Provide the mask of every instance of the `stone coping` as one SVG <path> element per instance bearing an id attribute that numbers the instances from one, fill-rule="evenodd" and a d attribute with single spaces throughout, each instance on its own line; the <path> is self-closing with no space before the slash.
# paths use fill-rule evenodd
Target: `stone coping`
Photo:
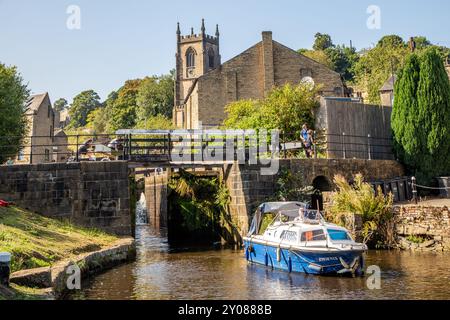
<path id="1" fill-rule="evenodd" d="M 10 282 L 18 285 L 36 288 L 46 288 L 50 291 L 54 299 L 59 299 L 64 297 L 69 291 L 67 287 L 67 280 L 73 273 L 67 272 L 69 267 L 75 264 L 80 268 L 81 278 L 98 273 L 125 262 L 134 260 L 136 254 L 134 238 L 124 238 L 118 240 L 108 247 L 94 252 L 82 254 L 74 258 L 61 261 L 50 267 L 38 268 L 19 271 L 11 274 Z"/>

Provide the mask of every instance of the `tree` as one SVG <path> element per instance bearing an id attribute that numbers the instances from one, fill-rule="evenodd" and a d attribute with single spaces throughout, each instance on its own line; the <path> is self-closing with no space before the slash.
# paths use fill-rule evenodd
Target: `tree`
<path id="1" fill-rule="evenodd" d="M 417 36 L 419 37 L 414 37 L 414 40 L 416 44 L 416 49 L 420 50 L 425 49 L 431 46 L 432 46 L 432 44 L 426 37 L 422 36 Z"/>
<path id="2" fill-rule="evenodd" d="M 313 47 L 314 50 L 318 51 L 322 50 L 322 51 L 334 46 L 330 35 L 327 34 L 317 33 L 315 35 L 315 41 Z"/>
<path id="3" fill-rule="evenodd" d="M 441 57 L 434 47 L 423 53 L 420 66 L 420 78 L 417 91 L 418 109 L 418 119 L 421 129 L 418 133 L 420 143 L 419 150 L 423 158 L 418 160 L 416 167 L 418 172 L 418 179 L 426 182 L 439 175 L 450 174 L 450 86 L 449 79 L 447 74 Z"/>
<path id="4" fill-rule="evenodd" d="M 158 115 L 162 115 L 168 118 L 172 118 L 172 111 L 174 103 L 174 85 L 173 74 L 165 75 L 159 77 L 155 76 L 145 78 L 140 86 L 137 97 L 137 102 L 138 108 L 137 113 L 138 117 L 138 121 L 144 120 L 150 117 L 153 117 Z"/>
<path id="5" fill-rule="evenodd" d="M 344 80 L 348 81 L 352 81 L 354 77 L 354 67 L 355 63 L 359 60 L 359 56 L 356 52 L 356 49 L 352 47 L 341 46 L 337 45 L 339 46 L 329 48 L 324 51 L 329 60 L 331 61 L 333 70 L 337 72 L 342 76 Z"/>
<path id="6" fill-rule="evenodd" d="M 54 102 L 53 106 L 55 110 L 55 111 L 59 111 L 59 112 L 67 108 L 68 107 L 68 103 L 66 99 L 62 98 L 60 98 Z"/>
<path id="7" fill-rule="evenodd" d="M 415 159 L 421 155 L 418 154 L 419 148 L 419 140 L 420 124 L 417 120 L 418 110 L 417 91 L 419 82 L 420 70 L 420 62 L 417 55 L 413 54 L 407 58 L 403 67 L 398 73 L 394 94 L 395 100 L 392 111 L 391 124 L 393 132 L 394 142 L 395 149 L 399 159 L 415 172 Z"/>
<path id="8" fill-rule="evenodd" d="M 400 42 L 394 37 L 392 36 L 380 41 L 376 47 L 366 52 L 356 63 L 354 67 L 355 79 L 357 85 L 368 93 L 368 102 L 374 104 L 380 104 L 381 102 L 379 92 L 380 89 L 389 77 L 397 72 L 410 52 L 404 44 L 397 44 Z"/>
<path id="9" fill-rule="evenodd" d="M 19 151 L 28 131 L 27 121 L 24 110 L 25 103 L 29 95 L 29 91 L 23 81 L 22 77 L 17 71 L 16 67 L 8 67 L 0 63 L 0 164 L 5 162 L 10 157 L 15 157 Z"/>
<path id="10" fill-rule="evenodd" d="M 100 98 L 96 92 L 92 90 L 88 90 L 82 92 L 75 97 L 71 106 L 69 110 L 70 118 L 70 127 L 74 128 L 78 128 L 86 126 L 89 113 L 101 105 Z"/>
<path id="11" fill-rule="evenodd" d="M 313 46 L 313 50 L 301 49 L 298 52 L 316 61 L 325 65 L 340 74 L 345 81 L 353 81 L 354 77 L 354 65 L 359 60 L 359 56 L 356 52 L 355 48 L 342 45 L 335 46 L 332 41 L 331 37 L 327 34 L 316 33 L 315 38 L 315 42 Z"/>
<path id="12" fill-rule="evenodd" d="M 223 124 L 225 128 L 240 129 L 253 129 L 261 127 L 259 114 L 261 101 L 255 100 L 250 100 L 241 100 L 233 102 L 229 104 L 225 107 L 225 113 L 227 114 L 227 118 L 225 119 Z"/>
<path id="13" fill-rule="evenodd" d="M 157 130 L 155 129 L 162 130 L 167 130 L 174 129 L 173 123 L 172 123 L 171 119 L 168 118 L 160 114 L 158 115 L 141 120 L 138 121 L 135 127 L 136 129 Z"/>
<path id="14" fill-rule="evenodd" d="M 140 78 L 135 80 L 130 80 L 126 81 L 124 85 L 119 89 L 117 93 L 117 97 L 114 102 L 111 108 L 111 118 L 109 124 L 109 128 L 113 130 L 131 128 L 135 127 L 137 118 L 137 98 L 139 90 L 142 81 Z"/>
<path id="15" fill-rule="evenodd" d="M 105 131 L 108 119 L 108 114 L 109 113 L 105 112 L 107 108 L 99 107 L 89 113 L 87 119 L 87 123 L 86 127 L 93 130 L 94 132 L 99 133 L 104 133 L 107 131 Z"/>
<path id="16" fill-rule="evenodd" d="M 224 123 L 225 128 L 240 129 L 279 129 L 283 131 L 288 139 L 296 137 L 300 130 L 302 124 L 307 123 L 310 127 L 314 127 L 314 111 L 319 105 L 317 98 L 320 87 L 314 87 L 309 84 L 301 84 L 297 86 L 287 84 L 281 87 L 275 88 L 262 100 L 244 100 L 231 103 L 226 108 L 227 117 Z"/>
<path id="17" fill-rule="evenodd" d="M 334 69 L 334 64 L 332 60 L 330 58 L 325 51 L 319 50 L 321 51 L 303 49 L 301 49 L 297 51 L 303 55 L 315 61 L 327 66 L 328 68 L 333 69 Z"/>
<path id="18" fill-rule="evenodd" d="M 411 172 L 417 176 L 418 181 L 425 184 L 430 182 L 433 177 L 450 174 L 450 138 L 450 83 L 440 55 L 435 48 L 429 48 L 419 56 L 413 55 L 407 59 L 404 67 L 400 70 L 398 79 L 395 86 L 395 96 L 392 119 L 392 126 L 397 149 L 400 157 Z"/>
<path id="19" fill-rule="evenodd" d="M 393 47 L 395 48 L 400 47 L 404 47 L 406 46 L 404 41 L 403 38 L 397 35 L 388 35 L 383 37 L 378 41 L 377 46 L 378 47 Z"/>

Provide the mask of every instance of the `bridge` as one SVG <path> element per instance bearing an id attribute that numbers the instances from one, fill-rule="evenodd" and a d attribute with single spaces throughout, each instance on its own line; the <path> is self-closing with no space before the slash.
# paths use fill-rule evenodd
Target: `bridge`
<path id="1" fill-rule="evenodd" d="M 221 176 L 230 191 L 231 200 L 229 211 L 243 233 L 248 226 L 249 219 L 255 206 L 274 194 L 280 172 L 285 169 L 303 176 L 304 183 L 322 191 L 331 191 L 334 174 L 341 174 L 350 179 L 357 173 L 362 173 L 368 181 L 387 180 L 405 175 L 402 166 L 389 158 L 393 155 L 382 149 L 390 142 L 364 137 L 354 137 L 351 144 L 342 139 L 330 148 L 330 143 L 325 149 L 322 141 L 328 137 L 318 137 L 312 148 L 312 159 L 299 159 L 300 155 L 305 158 L 301 143 L 292 140 L 293 135 L 237 130 L 233 131 L 201 130 L 196 131 L 174 130 L 121 130 L 111 135 L 102 134 L 69 136 L 63 141 L 55 139 L 51 145 L 40 142 L 38 137 L 29 138 L 20 156 L 25 160 L 21 165 L 0 165 L 0 198 L 13 201 L 23 207 L 48 216 L 66 218 L 85 226 L 93 227 L 119 234 L 129 234 L 133 232 L 131 215 L 133 186 L 129 177 L 145 173 L 145 193 L 151 222 L 156 226 L 164 226 L 167 222 L 167 184 L 173 171 L 181 168 L 192 171 L 196 174 L 212 174 Z M 396 181 L 391 187 L 401 196 L 405 186 Z M 53 157 L 40 161 L 33 162 L 43 155 Z M 43 152 L 43 148 L 50 149 L 51 153 Z"/>

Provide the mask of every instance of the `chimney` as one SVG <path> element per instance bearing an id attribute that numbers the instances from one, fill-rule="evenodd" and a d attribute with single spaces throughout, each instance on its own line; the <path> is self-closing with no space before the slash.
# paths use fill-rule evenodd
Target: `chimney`
<path id="1" fill-rule="evenodd" d="M 273 50 L 272 31 L 263 31 L 262 34 L 262 53 L 263 59 L 264 81 L 264 93 L 265 95 L 273 88 L 274 84 L 274 75 L 273 54 Z"/>

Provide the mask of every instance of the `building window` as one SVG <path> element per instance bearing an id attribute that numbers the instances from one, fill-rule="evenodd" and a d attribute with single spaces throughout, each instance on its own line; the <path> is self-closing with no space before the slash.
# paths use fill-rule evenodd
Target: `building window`
<path id="1" fill-rule="evenodd" d="M 208 51 L 209 68 L 211 68 L 211 69 L 215 67 L 215 54 L 213 49 L 211 47 Z"/>
<path id="2" fill-rule="evenodd" d="M 195 58 L 196 54 L 194 49 L 190 48 L 189 48 L 186 53 L 186 62 L 187 68 L 194 68 L 195 66 Z"/>
<path id="3" fill-rule="evenodd" d="M 45 161 L 50 161 L 50 153 L 49 149 L 45 149 L 45 159 L 44 157 Z"/>
<path id="4" fill-rule="evenodd" d="M 302 79 L 306 77 L 311 77 L 312 79 L 312 70 L 308 68 L 305 68 L 300 70 L 300 75 Z"/>

